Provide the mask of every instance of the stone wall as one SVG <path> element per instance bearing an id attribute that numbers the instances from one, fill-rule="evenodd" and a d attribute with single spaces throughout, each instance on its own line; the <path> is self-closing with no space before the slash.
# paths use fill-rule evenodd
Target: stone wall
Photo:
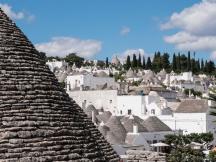
<path id="1" fill-rule="evenodd" d="M 166 155 L 163 153 L 154 152 L 150 151 L 140 150 L 129 150 L 126 152 L 127 156 L 127 162 L 166 162 Z"/>

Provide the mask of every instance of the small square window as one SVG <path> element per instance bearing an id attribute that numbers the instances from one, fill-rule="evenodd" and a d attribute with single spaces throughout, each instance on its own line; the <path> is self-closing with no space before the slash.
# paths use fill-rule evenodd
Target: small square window
<path id="1" fill-rule="evenodd" d="M 131 115 L 132 111 L 130 108 L 128 111 L 128 115 Z"/>

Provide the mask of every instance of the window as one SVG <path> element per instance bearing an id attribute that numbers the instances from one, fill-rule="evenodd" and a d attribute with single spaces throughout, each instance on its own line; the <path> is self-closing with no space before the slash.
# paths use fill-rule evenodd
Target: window
<path id="1" fill-rule="evenodd" d="M 128 115 L 131 115 L 132 111 L 130 108 L 128 111 Z"/>
<path id="2" fill-rule="evenodd" d="M 120 114 L 122 114 L 122 110 L 120 110 Z"/>
<path id="3" fill-rule="evenodd" d="M 109 101 L 111 105 L 112 101 L 112 100 Z"/>
<path id="4" fill-rule="evenodd" d="M 151 111 L 151 114 L 155 114 L 155 110 L 153 108 Z"/>

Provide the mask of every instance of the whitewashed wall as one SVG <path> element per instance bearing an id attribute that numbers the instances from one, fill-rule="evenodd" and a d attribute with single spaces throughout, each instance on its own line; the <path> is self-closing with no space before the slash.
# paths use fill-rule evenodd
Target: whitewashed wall
<path id="1" fill-rule="evenodd" d="M 117 86 L 115 81 L 114 78 L 108 77 L 95 77 L 91 74 L 87 74 L 85 75 L 77 75 L 67 76 L 67 86 L 71 88 L 67 88 L 69 91 L 69 89 L 71 90 L 77 87 L 79 87 L 83 85 L 85 87 L 87 86 L 93 89 L 96 89 L 97 85 L 104 85 L 106 82 L 109 88 L 110 86 L 115 87 Z"/>
<path id="2" fill-rule="evenodd" d="M 160 119 L 161 120 L 173 130 L 183 130 L 183 134 L 196 133 L 203 133 L 208 132 L 207 127 L 206 129 L 207 124 L 206 121 L 207 121 L 206 117 L 206 113 L 174 113 L 174 115 L 173 116 L 169 115 L 158 116 Z"/>
<path id="3" fill-rule="evenodd" d="M 131 110 L 133 115 L 141 116 L 145 115 L 146 110 L 145 109 L 145 97 L 140 95 L 132 96 L 129 95 L 125 96 L 117 96 L 117 102 L 118 114 L 121 115 L 128 115 L 128 110 Z"/>
<path id="4" fill-rule="evenodd" d="M 102 106 L 105 111 L 109 111 L 116 115 L 117 111 L 117 106 L 116 108 L 117 102 L 117 90 L 91 90 L 87 91 L 67 91 L 67 92 L 71 98 L 72 98 L 76 101 L 78 105 L 82 107 L 86 107 L 91 104 L 95 106 L 98 109 L 100 109 Z"/>

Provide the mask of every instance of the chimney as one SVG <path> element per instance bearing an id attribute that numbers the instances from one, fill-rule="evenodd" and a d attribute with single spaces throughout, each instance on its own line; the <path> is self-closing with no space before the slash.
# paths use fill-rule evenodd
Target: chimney
<path id="1" fill-rule="evenodd" d="M 164 99 L 163 108 L 167 108 L 167 101 L 165 100 Z"/>
<path id="2" fill-rule="evenodd" d="M 133 134 L 137 134 L 138 132 L 138 127 L 135 123 L 133 126 Z"/>
<path id="3" fill-rule="evenodd" d="M 92 121 L 95 125 L 96 123 L 96 118 L 95 113 L 96 112 L 92 111 Z"/>

